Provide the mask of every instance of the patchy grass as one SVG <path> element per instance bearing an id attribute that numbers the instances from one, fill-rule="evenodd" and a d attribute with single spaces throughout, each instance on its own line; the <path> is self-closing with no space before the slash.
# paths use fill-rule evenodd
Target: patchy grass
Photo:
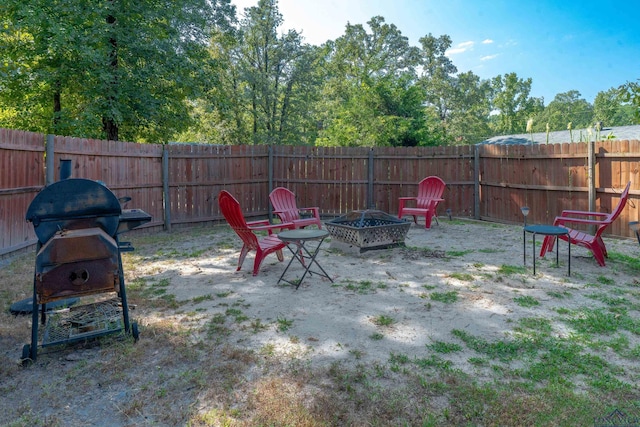
<path id="1" fill-rule="evenodd" d="M 368 310 L 350 312 L 342 318 L 356 330 L 365 328 L 364 342 L 325 340 L 323 358 L 343 350 L 347 357 L 316 368 L 308 360 L 315 356 L 309 345 L 323 338 L 315 334 L 302 334 L 296 329 L 308 306 L 316 303 L 308 292 L 298 306 L 257 317 L 239 290 L 248 283 L 233 283 L 229 290 L 213 289 L 203 280 L 203 294 L 180 301 L 171 291 L 177 276 L 159 274 L 129 279 L 127 289 L 133 317 L 140 321 L 141 339 L 136 343 L 128 336 L 105 337 L 49 350 L 33 366 L 21 367 L 15 361 L 30 330 L 30 316 L 9 315 L 10 303 L 30 296 L 33 277 L 33 254 L 26 255 L 0 268 L 0 300 L 4 306 L 0 326 L 0 406 L 4 426 L 131 425 L 246 426 L 433 426 L 590 425 L 616 410 L 638 417 L 640 365 L 640 288 L 638 263 L 631 257 L 611 252 L 606 271 L 572 274 L 571 281 L 544 289 L 525 267 L 475 260 L 476 254 L 495 255 L 502 263 L 505 250 L 453 250 L 446 253 L 449 258 L 463 257 L 473 275 L 459 267 L 457 272 L 441 273 L 439 277 L 474 283 L 449 283 L 421 273 L 430 269 L 441 269 L 444 258 L 424 268 L 418 276 L 384 280 L 377 276 L 339 279 L 335 285 L 321 284 L 348 301 L 371 300 Z M 160 273 L 200 256 L 220 256 L 231 249 L 230 269 L 234 269 L 239 247 L 230 232 L 201 229 L 136 238 L 136 255 L 126 259 L 130 270 L 170 256 L 156 271 Z M 473 306 L 474 313 L 494 311 L 495 335 L 478 334 L 465 323 L 456 324 L 455 309 L 472 298 L 492 304 Z M 414 329 L 428 337 L 419 355 L 412 355 L 392 334 L 401 328 Z M 398 292 L 412 299 L 417 321 L 402 308 L 386 302 Z M 396 346 L 376 363 L 364 363 L 368 352 L 390 341 Z M 446 328 L 437 328 L 430 322 L 439 316 L 452 323 Z M 189 242 L 205 235 L 206 244 L 191 248 Z M 465 227 L 465 221 L 440 222 Z M 389 262 L 386 257 L 376 256 L 376 263 Z M 263 340 L 268 332 L 276 336 L 274 340 Z M 484 285 L 496 282 L 498 291 Z M 193 306 L 207 306 L 207 313 Z"/>
<path id="2" fill-rule="evenodd" d="M 499 275 L 500 274 L 506 275 L 508 276 L 516 274 L 523 274 L 527 273 L 527 268 L 523 266 L 518 266 L 508 265 L 502 264 L 498 270 Z"/>
<path id="3" fill-rule="evenodd" d="M 395 323 L 395 319 L 389 316 L 385 315 L 379 315 L 377 316 L 376 316 L 371 320 L 374 325 L 383 327 L 385 326 L 389 326 Z"/>
<path id="4" fill-rule="evenodd" d="M 461 281 L 471 282 L 475 280 L 473 275 L 468 273 L 463 273 L 455 272 L 450 274 L 447 277 L 455 279 Z"/>
<path id="5" fill-rule="evenodd" d="M 540 305 L 539 301 L 538 301 L 534 298 L 530 296 L 519 296 L 521 297 L 516 297 L 514 298 L 514 302 L 518 305 L 522 307 L 532 307 Z"/>
<path id="6" fill-rule="evenodd" d="M 430 294 L 430 299 L 434 301 L 441 302 L 445 304 L 450 304 L 455 303 L 458 299 L 458 293 L 455 291 L 450 291 L 446 292 L 434 292 Z"/>
<path id="7" fill-rule="evenodd" d="M 475 252 L 472 250 L 454 250 L 450 251 L 447 251 L 446 254 L 449 257 L 463 257 L 466 255 Z"/>
<path id="8" fill-rule="evenodd" d="M 380 282 L 374 282 L 370 280 L 364 280 L 356 281 L 349 279 L 347 279 L 334 286 L 342 286 L 346 290 L 358 293 L 359 294 L 364 294 L 375 293 L 379 289 L 383 289 L 387 287 L 386 283 Z"/>

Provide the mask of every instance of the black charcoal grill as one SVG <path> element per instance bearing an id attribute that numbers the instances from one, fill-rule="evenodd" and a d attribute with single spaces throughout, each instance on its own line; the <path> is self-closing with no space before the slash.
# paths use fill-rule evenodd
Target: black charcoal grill
<path id="1" fill-rule="evenodd" d="M 96 181 L 85 179 L 65 179 L 45 187 L 34 199 L 26 212 L 26 219 L 32 223 L 38 240 L 36 254 L 32 304 L 32 330 L 31 343 L 24 346 L 22 355 L 23 361 L 36 361 L 37 348 L 83 340 L 107 334 L 124 331 L 138 338 L 137 323 L 130 323 L 122 263 L 121 253 L 134 250 L 129 242 L 120 242 L 118 235 L 141 225 L 151 220 L 151 216 L 139 209 L 123 210 L 119 199 L 104 185 Z M 104 298 L 98 302 L 96 297 L 91 303 L 55 311 L 47 310 L 47 304 L 73 297 L 82 297 L 107 293 L 116 293 L 111 299 Z"/>

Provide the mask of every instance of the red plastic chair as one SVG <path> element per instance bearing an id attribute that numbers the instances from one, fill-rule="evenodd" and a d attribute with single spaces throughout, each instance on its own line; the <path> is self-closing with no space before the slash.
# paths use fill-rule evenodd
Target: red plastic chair
<path id="1" fill-rule="evenodd" d="M 444 200 L 442 196 L 444 192 L 446 185 L 442 179 L 436 176 L 428 176 L 418 183 L 418 197 L 399 197 L 399 210 L 398 217 L 401 218 L 406 215 L 412 215 L 415 223 L 417 224 L 417 216 L 425 216 L 425 228 L 428 229 L 431 227 L 432 217 L 438 222 L 436 211 L 437 205 Z M 407 201 L 415 201 L 415 207 L 406 207 Z"/>
<path id="2" fill-rule="evenodd" d="M 316 225 L 320 229 L 322 228 L 319 214 L 319 207 L 298 208 L 296 202 L 296 198 L 295 194 L 286 188 L 282 187 L 277 187 L 269 194 L 269 198 L 273 207 L 275 213 L 283 223 L 293 223 L 296 228 L 303 228 L 310 225 Z M 309 217 L 301 218 L 300 212 L 306 212 L 311 215 Z"/>
<path id="3" fill-rule="evenodd" d="M 274 229 L 293 228 L 293 224 L 284 224 L 270 225 L 268 220 L 255 221 L 247 223 L 242 212 L 239 202 L 228 192 L 223 190 L 219 193 L 218 200 L 220 210 L 231 227 L 241 239 L 243 243 L 236 272 L 240 270 L 247 254 L 251 251 L 256 251 L 253 272 L 253 276 L 257 275 L 261 264 L 265 257 L 270 254 L 275 252 L 280 262 L 284 260 L 282 249 L 287 245 L 278 238 L 276 234 L 272 234 Z M 257 231 L 267 231 L 269 235 L 259 240 L 255 233 Z"/>
<path id="4" fill-rule="evenodd" d="M 553 225 L 562 227 L 568 230 L 568 235 L 559 236 L 558 238 L 579 246 L 589 249 L 600 266 L 605 266 L 605 259 L 608 255 L 604 242 L 601 237 L 603 232 L 609 225 L 615 221 L 626 205 L 631 182 L 629 182 L 622 193 L 618 204 L 611 213 L 590 212 L 586 211 L 564 210 L 561 215 L 555 218 Z M 544 257 L 547 252 L 552 252 L 555 241 L 555 236 L 546 236 L 541 247 L 540 256 Z M 566 224 L 580 224 L 584 226 L 594 225 L 597 226 L 595 233 L 592 235 L 585 231 L 569 228 Z"/>

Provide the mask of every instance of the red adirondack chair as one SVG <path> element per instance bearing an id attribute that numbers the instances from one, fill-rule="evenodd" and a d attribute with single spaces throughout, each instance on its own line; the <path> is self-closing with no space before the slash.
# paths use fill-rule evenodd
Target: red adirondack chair
<path id="1" fill-rule="evenodd" d="M 251 251 L 255 251 L 256 253 L 253 270 L 253 276 L 257 275 L 261 264 L 265 257 L 270 254 L 275 252 L 280 262 L 284 260 L 282 249 L 287 245 L 277 237 L 277 234 L 273 234 L 273 229 L 293 228 L 293 224 L 288 223 L 272 225 L 266 220 L 247 222 L 244 217 L 239 202 L 228 192 L 223 190 L 219 193 L 218 200 L 220 210 L 231 227 L 241 239 L 243 243 L 238 263 L 237 272 L 241 269 L 242 265 L 247 254 Z M 256 235 L 255 231 L 267 231 L 268 235 L 260 239 Z"/>
<path id="2" fill-rule="evenodd" d="M 573 244 L 589 249 L 600 266 L 605 266 L 605 259 L 608 255 L 604 242 L 601 237 L 603 232 L 609 225 L 615 221 L 625 207 L 628 197 L 631 182 L 629 182 L 624 190 L 621 194 L 618 205 L 609 213 L 568 210 L 564 210 L 561 215 L 555 218 L 553 225 L 562 227 L 568 230 L 568 235 L 559 236 L 559 238 Z M 542 257 L 548 252 L 552 252 L 555 241 L 555 236 L 546 236 L 541 247 L 540 256 Z M 583 229 L 590 225 L 596 225 L 596 232 L 592 235 L 583 230 L 570 228 L 567 224 L 575 224 L 582 225 Z"/>
<path id="3" fill-rule="evenodd" d="M 431 227 L 432 218 L 435 218 L 438 224 L 436 211 L 437 205 L 444 200 L 442 196 L 444 192 L 446 185 L 442 179 L 436 176 L 428 176 L 418 183 L 418 193 L 417 197 L 399 197 L 399 211 L 398 216 L 400 219 L 405 215 L 412 215 L 415 223 L 417 224 L 417 216 L 425 216 L 425 228 L 428 229 Z M 415 201 L 415 207 L 410 207 L 406 206 L 408 201 Z"/>
<path id="4" fill-rule="evenodd" d="M 296 198 L 295 194 L 286 188 L 282 187 L 277 187 L 269 194 L 269 198 L 275 213 L 283 223 L 293 223 L 296 228 L 303 228 L 307 226 L 315 224 L 320 230 L 322 227 L 319 214 L 319 207 L 298 208 L 296 202 Z M 301 217 L 301 213 L 307 213 L 306 217 Z"/>

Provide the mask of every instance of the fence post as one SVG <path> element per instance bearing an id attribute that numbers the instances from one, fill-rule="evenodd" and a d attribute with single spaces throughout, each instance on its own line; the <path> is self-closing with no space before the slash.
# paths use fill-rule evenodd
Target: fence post
<path id="1" fill-rule="evenodd" d="M 55 176 L 54 155 L 55 151 L 54 142 L 54 135 L 50 134 L 46 134 L 45 153 L 46 153 L 45 160 L 45 186 L 52 184 L 55 180 Z"/>
<path id="2" fill-rule="evenodd" d="M 479 220 L 480 218 L 480 201 L 479 197 L 480 181 L 480 145 L 476 144 L 474 147 L 474 219 Z"/>
<path id="3" fill-rule="evenodd" d="M 589 141 L 588 156 L 588 188 L 589 210 L 591 212 L 595 212 L 596 206 L 596 196 L 595 173 L 595 141 Z"/>
<path id="4" fill-rule="evenodd" d="M 369 209 L 374 209 L 377 207 L 375 206 L 373 193 L 374 195 L 374 153 L 373 148 L 370 148 L 368 156 L 368 175 L 367 198 L 367 205 Z"/>
<path id="5" fill-rule="evenodd" d="M 171 231 L 171 215 L 170 208 L 171 204 L 170 200 L 169 177 L 169 154 L 166 143 L 163 145 L 162 160 L 162 172 L 163 194 L 164 220 L 164 229 L 169 232 Z"/>
<path id="6" fill-rule="evenodd" d="M 268 150 L 268 189 L 269 195 L 273 189 L 273 175 L 274 173 L 273 168 L 274 160 L 273 145 L 269 145 Z M 273 212 L 272 208 L 271 203 L 268 203 L 268 218 L 270 223 L 273 223 Z"/>
<path id="7" fill-rule="evenodd" d="M 589 141 L 588 146 L 588 202 L 589 206 L 588 210 L 591 212 L 595 212 L 596 206 L 596 194 L 595 171 L 595 140 L 593 141 Z M 596 229 L 596 225 L 589 225 L 588 229 L 591 234 L 595 234 Z"/>

